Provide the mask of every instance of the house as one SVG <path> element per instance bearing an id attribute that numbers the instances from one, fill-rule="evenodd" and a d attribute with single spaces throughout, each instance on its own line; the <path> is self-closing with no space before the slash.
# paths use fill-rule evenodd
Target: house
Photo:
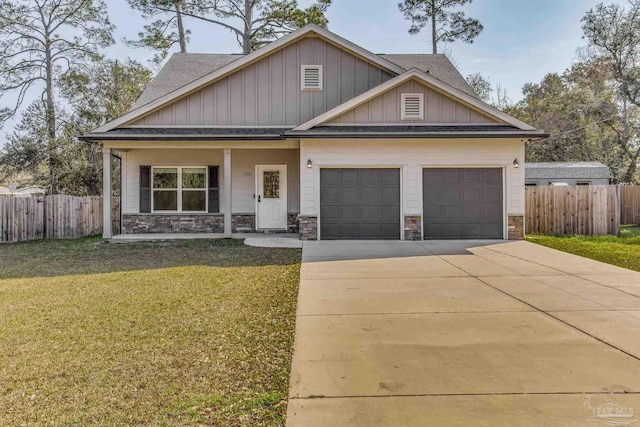
<path id="1" fill-rule="evenodd" d="M 607 166 L 598 162 L 545 162 L 541 163 L 525 163 L 525 186 L 564 185 L 608 185 L 611 180 L 611 172 Z"/>
<path id="2" fill-rule="evenodd" d="M 377 55 L 322 28 L 310 24 L 247 55 L 174 54 L 128 113 L 83 136 L 84 140 L 102 143 L 104 155 L 105 224 L 110 223 L 111 157 L 116 152 L 122 164 L 122 233 L 222 233 L 229 238 L 236 230 L 299 230 L 301 239 L 364 239 L 523 238 L 524 199 L 524 144 L 528 139 L 544 137 L 544 133 L 482 102 L 445 55 Z M 105 226 L 104 237 L 111 238 L 111 227 Z"/>

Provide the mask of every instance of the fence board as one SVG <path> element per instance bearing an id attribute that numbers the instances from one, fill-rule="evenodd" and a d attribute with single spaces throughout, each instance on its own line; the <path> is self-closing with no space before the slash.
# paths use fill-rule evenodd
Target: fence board
<path id="1" fill-rule="evenodd" d="M 102 196 L 93 196 L 81 197 L 62 195 L 41 197 L 14 197 L 0 198 L 0 242 L 14 242 L 47 238 L 75 238 L 101 234 L 103 225 Z M 120 200 L 118 196 L 112 201 L 113 211 L 113 227 L 116 234 L 120 228 Z"/>
<path id="2" fill-rule="evenodd" d="M 526 233 L 568 235 L 603 235 L 608 234 L 619 235 L 621 224 L 640 223 L 640 186 L 610 186 L 564 186 L 526 187 L 525 192 L 526 209 L 525 220 Z"/>

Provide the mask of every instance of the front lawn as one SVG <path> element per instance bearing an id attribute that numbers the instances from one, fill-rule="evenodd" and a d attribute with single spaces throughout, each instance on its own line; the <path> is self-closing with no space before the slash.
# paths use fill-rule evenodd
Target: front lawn
<path id="1" fill-rule="evenodd" d="M 0 425 L 155 425 L 284 426 L 299 274 L 300 249 L 254 249 L 236 241 L 190 241 L 167 243 L 106 244 L 95 238 L 70 241 L 47 241 L 0 246 Z"/>
<path id="2" fill-rule="evenodd" d="M 621 237 L 609 236 L 583 236 L 561 237 L 537 235 L 526 236 L 528 241 L 571 253 L 629 269 L 640 271 L 640 226 L 628 226 L 622 228 Z"/>

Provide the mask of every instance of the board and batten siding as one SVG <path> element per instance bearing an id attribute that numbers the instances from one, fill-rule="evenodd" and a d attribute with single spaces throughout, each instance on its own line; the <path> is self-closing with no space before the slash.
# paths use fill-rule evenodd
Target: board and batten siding
<path id="1" fill-rule="evenodd" d="M 135 125 L 194 125 L 237 126 L 295 126 L 305 122 L 392 78 L 391 74 L 319 38 L 308 36 L 238 71 L 133 123 Z M 320 91 L 301 91 L 301 65 L 323 65 L 324 90 Z"/>
<path id="2" fill-rule="evenodd" d="M 297 149 L 282 149 L 242 150 L 232 150 L 232 213 L 255 213 L 255 207 L 255 165 L 287 165 L 288 197 L 288 212 L 298 213 L 300 205 L 299 200 L 299 158 Z M 140 165 L 163 166 L 203 166 L 220 165 L 219 173 L 220 187 L 224 186 L 224 160 L 223 149 L 140 149 L 123 152 L 122 213 L 127 214 L 134 214 L 139 213 L 139 169 Z M 226 202 L 223 191 L 220 191 L 220 211 L 223 212 Z"/>
<path id="3" fill-rule="evenodd" d="M 496 120 L 462 104 L 449 97 L 438 92 L 415 80 L 411 80 L 402 84 L 339 116 L 327 123 L 334 124 L 365 124 L 369 123 L 382 124 L 397 124 L 402 123 L 425 124 L 483 124 L 487 123 L 496 124 Z M 424 120 L 401 120 L 401 97 L 402 93 L 423 94 L 424 98 Z"/>
<path id="4" fill-rule="evenodd" d="M 300 141 L 301 183 L 301 215 L 319 215 L 319 202 L 320 168 L 327 167 L 397 167 L 401 169 L 402 183 L 402 215 L 422 215 L 423 204 L 422 197 L 422 168 L 427 167 L 505 167 L 505 187 L 506 209 L 508 215 L 524 215 L 525 209 L 524 186 L 524 167 L 514 168 L 513 160 L 517 158 L 522 166 L 524 162 L 524 142 L 519 139 L 435 139 L 423 140 L 401 139 L 356 139 L 344 140 L 322 139 L 304 139 Z M 314 163 L 312 168 L 305 167 L 308 158 Z"/>

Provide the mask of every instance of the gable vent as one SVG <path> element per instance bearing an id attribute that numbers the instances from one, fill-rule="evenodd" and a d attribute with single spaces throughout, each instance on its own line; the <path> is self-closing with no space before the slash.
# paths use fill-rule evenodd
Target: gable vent
<path id="1" fill-rule="evenodd" d="M 402 110 L 401 112 L 402 120 L 423 120 L 424 116 L 424 94 L 402 94 L 401 99 L 402 104 L 401 108 Z"/>
<path id="2" fill-rule="evenodd" d="M 302 90 L 322 90 L 322 83 L 323 79 L 322 72 L 322 66 L 318 65 L 303 65 L 301 78 L 302 84 Z"/>

